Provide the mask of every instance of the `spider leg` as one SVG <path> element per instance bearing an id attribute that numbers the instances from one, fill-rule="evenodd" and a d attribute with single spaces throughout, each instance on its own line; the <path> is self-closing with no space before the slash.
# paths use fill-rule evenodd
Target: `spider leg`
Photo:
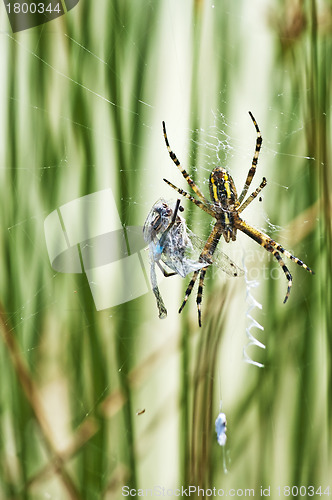
<path id="1" fill-rule="evenodd" d="M 199 284 L 197 296 L 196 300 L 198 313 L 198 319 L 199 327 L 203 326 L 202 325 L 201 320 L 201 306 L 203 290 L 203 286 L 207 268 L 202 268 L 200 274 Z"/>
<path id="2" fill-rule="evenodd" d="M 164 178 L 163 180 L 180 194 L 195 204 L 200 208 L 209 214 L 213 217 L 214 217 L 214 213 L 212 209 L 211 209 L 201 201 L 196 199 L 188 193 L 180 188 L 176 187 L 176 186 L 166 179 Z"/>
<path id="3" fill-rule="evenodd" d="M 248 190 L 256 171 L 257 161 L 258 163 L 258 158 L 262 143 L 262 137 L 257 123 L 251 112 L 249 110 L 249 114 L 251 118 L 256 129 L 257 135 L 255 152 L 253 157 L 252 164 L 247 176 L 244 187 L 241 194 L 238 199 L 239 203 L 240 204 L 241 204 Z"/>
<path id="4" fill-rule="evenodd" d="M 263 179 L 259 187 L 248 197 L 246 201 L 244 201 L 242 205 L 237 209 L 237 212 L 240 213 L 252 202 L 266 185 L 267 183 L 267 181 L 265 177 L 263 177 Z"/>
<path id="5" fill-rule="evenodd" d="M 285 274 L 288 281 L 288 286 L 287 290 L 286 295 L 283 302 L 285 304 L 287 301 L 289 297 L 292 285 L 292 276 L 287 267 L 283 261 L 278 251 L 271 246 L 266 246 L 265 248 L 275 257 L 282 269 Z"/>
<path id="6" fill-rule="evenodd" d="M 281 266 L 287 278 L 289 283 L 287 292 L 284 300 L 284 304 L 286 302 L 289 296 L 290 291 L 292 284 L 292 277 L 289 271 L 283 261 L 279 253 L 280 252 L 288 258 L 302 267 L 312 274 L 315 274 L 313 270 L 306 265 L 303 261 L 293 255 L 279 244 L 264 233 L 254 228 L 238 217 L 235 223 L 236 228 L 242 231 L 268 251 L 273 254 Z"/>
<path id="7" fill-rule="evenodd" d="M 288 258 L 302 267 L 312 274 L 315 274 L 314 271 L 301 260 L 282 247 L 279 243 L 274 240 L 264 233 L 254 228 L 238 217 L 235 223 L 236 227 L 262 246 L 269 251 L 267 247 L 269 246 L 284 254 Z"/>
<path id="8" fill-rule="evenodd" d="M 201 270 L 196 270 L 198 271 L 195 271 L 189 284 L 185 293 L 185 296 L 182 304 L 179 310 L 179 313 L 181 313 L 186 304 L 189 297 L 193 288 L 197 278 L 200 271 Z"/>
<path id="9" fill-rule="evenodd" d="M 178 199 L 177 200 L 174 210 L 172 219 L 170 224 L 167 229 L 168 229 L 173 226 L 176 220 L 176 219 L 179 209 L 181 201 L 182 200 Z"/>
<path id="10" fill-rule="evenodd" d="M 165 122 L 163 120 L 162 124 L 164 137 L 167 149 L 172 160 L 178 168 L 182 174 L 185 179 L 200 199 L 205 203 L 207 202 L 203 194 L 195 183 L 191 178 L 184 168 L 181 165 L 175 154 L 171 149 L 169 143 L 166 130 Z"/>
<path id="11" fill-rule="evenodd" d="M 270 238 L 270 245 L 277 250 L 282 253 L 288 258 L 299 265 L 301 267 L 302 267 L 312 274 L 316 273 L 301 260 L 282 247 L 280 244 Z"/>

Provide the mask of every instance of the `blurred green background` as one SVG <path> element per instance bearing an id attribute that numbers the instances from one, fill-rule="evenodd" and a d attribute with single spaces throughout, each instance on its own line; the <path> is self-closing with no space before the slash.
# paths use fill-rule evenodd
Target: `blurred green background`
<path id="1" fill-rule="evenodd" d="M 292 497 L 309 496 L 309 486 L 332 494 L 331 473 L 332 390 L 331 367 L 331 126 L 332 14 L 331 1 L 246 1 L 105 0 L 81 2 L 67 14 L 47 24 L 13 35 L 4 8 L 0 5 L 1 107 L 0 176 L 1 202 L 0 289 L 1 334 L 0 353 L 0 499 L 122 499 L 122 485 L 144 490 L 158 485 L 170 490 L 188 485 L 237 491 L 238 496 L 247 489 L 271 488 L 271 497 L 288 496 L 284 486 L 304 486 Z M 268 181 L 261 203 L 256 199 L 242 218 L 265 231 L 316 271 L 315 277 L 288 261 L 294 282 L 289 302 L 282 305 L 287 283 L 277 263 L 259 246 L 242 233 L 235 243 L 219 246 L 246 270 L 246 277 L 232 280 L 210 269 L 203 296 L 203 327 L 198 329 L 194 293 L 180 317 L 177 312 L 188 281 L 178 277 L 161 281 L 160 288 L 168 309 L 168 318 L 160 322 L 152 292 L 112 308 L 97 312 L 85 274 L 55 272 L 49 261 L 44 234 L 44 220 L 52 211 L 77 198 L 111 187 L 123 225 L 141 225 L 157 198 L 176 199 L 162 177 L 185 189 L 189 189 L 167 154 L 160 121 L 166 121 L 170 145 L 208 196 L 208 175 L 217 163 L 230 170 L 240 193 L 251 162 L 257 136 L 247 111 L 252 110 L 262 132 L 263 146 L 252 191 L 265 175 Z M 211 230 L 211 219 L 184 201 L 186 220 L 203 239 Z M 213 423 L 222 407 L 228 422 L 226 448 L 218 446 Z M 246 330 L 266 346 L 248 346 Z M 251 360 L 264 364 L 264 369 L 244 361 L 243 348 Z M 112 282 L 115 292 L 123 283 Z"/>

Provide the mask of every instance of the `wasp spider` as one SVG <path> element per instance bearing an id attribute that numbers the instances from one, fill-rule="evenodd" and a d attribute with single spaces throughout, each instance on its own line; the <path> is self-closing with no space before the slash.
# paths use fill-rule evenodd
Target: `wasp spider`
<path id="1" fill-rule="evenodd" d="M 245 201 L 245 198 L 254 176 L 262 143 L 262 137 L 257 123 L 251 112 L 249 112 L 257 133 L 255 153 L 241 194 L 238 196 L 234 182 L 230 174 L 224 168 L 216 167 L 211 173 L 209 179 L 209 188 L 211 201 L 207 200 L 199 188 L 181 165 L 175 154 L 170 147 L 167 136 L 165 122 L 163 122 L 163 130 L 165 141 L 170 157 L 198 198 L 192 196 L 165 179 L 163 180 L 179 193 L 216 219 L 216 222 L 201 253 L 199 261 L 210 262 L 222 235 L 227 243 L 236 240 L 237 230 L 240 230 L 258 243 L 275 257 L 289 281 L 284 303 L 288 300 L 292 284 L 292 277 L 281 257 L 281 253 L 311 273 L 315 274 L 306 264 L 286 250 L 278 243 L 262 232 L 252 227 L 240 217 L 241 212 L 252 202 L 267 184 L 265 176 L 259 186 Z M 185 305 L 199 275 L 199 283 L 197 296 L 198 322 L 201 327 L 201 307 L 203 288 L 207 267 L 195 271 L 186 291 L 184 299 L 179 311 L 180 313 Z"/>

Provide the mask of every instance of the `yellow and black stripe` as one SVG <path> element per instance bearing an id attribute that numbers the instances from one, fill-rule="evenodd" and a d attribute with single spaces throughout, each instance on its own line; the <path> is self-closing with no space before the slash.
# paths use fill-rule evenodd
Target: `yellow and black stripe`
<path id="1" fill-rule="evenodd" d="M 208 266 L 194 272 L 193 276 L 187 288 L 183 302 L 179 310 L 180 314 L 185 306 L 194 286 L 198 276 L 200 274 L 199 284 L 198 289 L 196 301 L 197 305 L 198 315 L 198 321 L 200 328 L 202 324 L 201 317 L 201 307 L 204 281 L 206 273 Z M 203 250 L 199 258 L 199 262 L 205 262 L 208 264 L 212 264 L 212 257 L 215 250 L 222 234 L 220 230 L 220 224 L 221 223 L 217 222 L 212 230 L 210 234 Z"/>
<path id="2" fill-rule="evenodd" d="M 201 316 L 201 306 L 203 291 L 204 280 L 205 278 L 207 268 L 203 268 L 200 273 L 200 278 L 199 282 L 198 291 L 196 299 L 198 314 L 198 319 L 199 327 L 203 326 L 202 325 Z"/>
<path id="3" fill-rule="evenodd" d="M 189 297 L 194 286 L 199 273 L 202 270 L 199 270 L 195 271 L 189 284 L 185 293 L 185 296 L 182 304 L 180 307 L 178 312 L 181 313 L 186 304 Z"/>
<path id="4" fill-rule="evenodd" d="M 313 270 L 306 265 L 303 261 L 293 255 L 285 249 L 278 243 L 269 237 L 269 236 L 254 228 L 238 217 L 236 223 L 237 228 L 249 236 L 255 241 L 272 254 L 277 260 L 279 264 L 282 268 L 285 274 L 288 281 L 288 287 L 286 295 L 284 300 L 284 304 L 288 299 L 289 295 L 292 284 L 292 277 L 288 269 L 284 263 L 279 253 L 280 252 L 288 258 L 312 274 L 315 274 Z"/>
<path id="5" fill-rule="evenodd" d="M 207 203 L 208 201 L 195 183 L 180 163 L 177 157 L 170 147 L 167 135 L 166 130 L 165 122 L 163 120 L 162 124 L 163 128 L 163 132 L 166 145 L 170 157 L 182 174 L 185 179 L 193 190 L 202 201 L 202 202 Z"/>
<path id="6" fill-rule="evenodd" d="M 209 214 L 213 217 L 214 217 L 214 213 L 212 209 L 211 207 L 210 209 L 210 204 L 206 205 L 199 200 L 198 200 L 185 191 L 180 188 L 176 187 L 176 186 L 166 179 L 164 178 L 163 180 L 180 194 L 191 201 L 192 202 L 200 208 Z"/>
<path id="7" fill-rule="evenodd" d="M 260 185 L 247 199 L 238 209 L 237 207 L 237 213 L 241 213 L 257 196 L 261 191 L 267 184 L 267 181 L 265 177 L 263 177 L 263 179 Z"/>
<path id="8" fill-rule="evenodd" d="M 223 205 L 224 209 L 231 205 L 233 207 L 237 199 L 237 194 L 235 184 L 231 175 L 224 169 L 220 167 L 217 167 L 211 172 L 209 180 L 210 194 L 211 199 L 217 206 Z"/>
<path id="9" fill-rule="evenodd" d="M 272 248 L 270 249 L 265 247 L 267 250 L 271 252 L 274 257 L 275 257 L 282 269 L 285 274 L 288 281 L 288 285 L 286 295 L 283 302 L 284 304 L 288 300 L 290 293 L 292 285 L 292 276 L 277 250 Z"/>
<path id="10" fill-rule="evenodd" d="M 249 188 L 255 174 L 258 161 L 259 154 L 262 144 L 262 138 L 260 130 L 256 121 L 254 117 L 250 111 L 249 110 L 249 114 L 251 118 L 256 129 L 257 134 L 256 145 L 251 167 L 248 173 L 247 178 L 245 182 L 245 184 L 241 194 L 238 199 L 239 203 L 240 204 L 241 204 Z"/>

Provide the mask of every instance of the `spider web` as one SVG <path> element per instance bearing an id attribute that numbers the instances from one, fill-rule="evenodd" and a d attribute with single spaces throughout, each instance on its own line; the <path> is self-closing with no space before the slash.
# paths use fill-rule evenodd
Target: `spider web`
<path id="1" fill-rule="evenodd" d="M 248 119 L 248 135 L 253 139 L 250 147 L 242 147 L 237 136 L 236 123 L 230 124 L 222 112 L 211 112 L 212 125 L 206 128 L 192 131 L 193 138 L 199 136 L 199 139 L 192 139 L 195 146 L 201 153 L 198 160 L 199 166 L 192 169 L 193 173 L 203 172 L 202 184 L 205 185 L 205 191 L 208 199 L 208 180 L 209 174 L 214 167 L 221 166 L 227 169 L 233 177 L 239 194 L 241 192 L 246 175 L 251 163 L 254 150 L 256 135 Z M 286 279 L 282 270 L 277 263 L 274 269 L 270 269 L 266 255 L 263 249 L 238 232 L 238 237 L 236 244 L 232 243 L 228 245 L 222 242 L 219 243 L 228 254 L 236 262 L 241 262 L 245 271 L 246 299 L 248 306 L 245 315 L 247 320 L 246 331 L 249 342 L 244 348 L 244 357 L 246 361 L 259 367 L 264 367 L 262 363 L 255 361 L 247 353 L 247 348 L 253 346 L 264 348 L 266 346 L 254 337 L 251 332 L 252 329 L 265 330 L 258 319 L 252 318 L 252 311 L 257 308 L 262 311 L 262 305 L 259 300 L 254 297 L 254 289 L 258 288 L 263 280 L 271 279 L 281 281 Z M 288 191 L 293 189 L 294 185 L 284 185 L 273 178 L 272 172 L 272 183 L 268 176 L 268 187 L 261 192 L 261 196 L 252 202 L 241 216 L 254 227 L 279 241 L 281 232 L 282 245 L 291 232 L 278 224 L 273 224 L 265 208 L 265 193 L 274 189 L 288 196 Z M 259 158 L 256 173 L 247 194 L 246 198 L 256 189 L 265 173 L 264 165 L 273 163 L 275 159 L 279 154 L 272 146 L 272 141 L 265 138 L 263 130 L 263 145 Z M 290 155 L 299 160 L 316 161 L 313 157 L 294 155 Z M 300 127 L 294 131 L 290 135 L 302 132 Z M 288 141 L 290 137 L 285 135 L 284 142 Z M 198 222 L 198 231 L 202 229 Z M 241 171 L 237 168 L 241 164 Z M 197 160 L 192 157 L 192 162 Z M 295 116 L 290 118 L 295 120 Z"/>

